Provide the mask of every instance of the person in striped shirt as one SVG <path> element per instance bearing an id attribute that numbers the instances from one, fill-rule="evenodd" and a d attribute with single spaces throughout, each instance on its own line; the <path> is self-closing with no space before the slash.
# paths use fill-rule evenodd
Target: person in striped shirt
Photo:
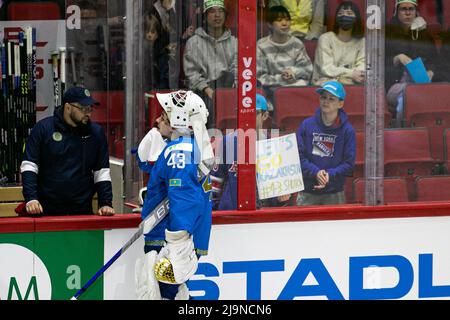
<path id="1" fill-rule="evenodd" d="M 309 84 L 313 69 L 312 63 L 307 53 L 303 42 L 290 34 L 291 17 L 288 10 L 282 6 L 274 6 L 269 9 L 267 16 L 267 20 L 270 31 L 270 35 L 259 40 L 257 44 L 257 79 L 264 89 L 267 89 L 280 86 L 304 86 Z"/>

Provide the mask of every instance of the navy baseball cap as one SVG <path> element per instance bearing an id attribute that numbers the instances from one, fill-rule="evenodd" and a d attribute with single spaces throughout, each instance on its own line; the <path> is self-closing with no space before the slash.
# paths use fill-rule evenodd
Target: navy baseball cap
<path id="1" fill-rule="evenodd" d="M 85 88 L 81 87 L 71 87 L 71 88 L 67 90 L 64 94 L 63 99 L 63 104 L 66 103 L 78 103 L 83 106 L 98 105 L 100 105 L 100 103 L 92 98 L 89 90 Z"/>
<path id="2" fill-rule="evenodd" d="M 323 84 L 322 87 L 317 89 L 316 92 L 320 94 L 322 94 L 322 92 L 326 91 L 339 98 L 339 100 L 344 100 L 346 95 L 346 93 L 342 84 L 336 81 L 328 81 Z"/>

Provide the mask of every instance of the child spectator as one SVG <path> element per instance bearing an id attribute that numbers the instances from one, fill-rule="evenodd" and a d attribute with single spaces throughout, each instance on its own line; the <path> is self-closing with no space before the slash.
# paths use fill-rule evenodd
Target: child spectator
<path id="1" fill-rule="evenodd" d="M 143 45 L 144 57 L 143 69 L 144 73 L 143 79 L 144 83 L 144 90 L 149 90 L 163 88 L 169 88 L 169 50 L 163 47 L 161 37 L 160 39 L 161 30 L 161 26 L 160 22 L 152 12 L 153 11 L 148 11 L 144 17 L 144 22 L 145 40 Z"/>
<path id="2" fill-rule="evenodd" d="M 304 46 L 303 42 L 299 39 L 290 35 L 291 18 L 290 14 L 286 8 L 282 6 L 272 6 L 267 13 L 267 22 L 272 33 L 268 36 L 260 39 L 257 43 L 257 79 L 266 91 L 269 99 L 271 99 L 271 91 L 270 87 L 287 86 L 303 86 L 308 85 L 311 77 L 313 66 Z"/>
<path id="3" fill-rule="evenodd" d="M 309 40 L 318 39 L 324 30 L 325 4 L 324 0 L 269 0 L 269 8 L 276 6 L 284 6 L 289 12 L 292 19 L 292 35 L 305 40 Z"/>
<path id="4" fill-rule="evenodd" d="M 302 170 L 305 189 L 298 194 L 297 205 L 318 205 L 345 204 L 344 188 L 345 178 L 354 168 L 356 150 L 355 141 L 355 131 L 349 122 L 346 114 L 343 109 L 346 92 L 341 83 L 334 81 L 323 83 L 321 88 L 316 90 L 320 95 L 320 106 L 317 110 L 315 115 L 304 120 L 297 131 L 297 139 Z"/>
<path id="5" fill-rule="evenodd" d="M 389 109 L 399 126 L 403 116 L 403 91 L 407 84 L 411 80 L 404 67 L 406 64 L 419 57 L 422 59 L 429 77 L 433 81 L 439 80 L 433 75 L 436 71 L 435 65 L 438 59 L 437 50 L 432 37 L 427 30 L 425 21 L 419 15 L 417 9 L 417 0 L 396 0 L 395 12 L 390 25 L 386 26 L 385 83 L 387 94 L 387 101 Z"/>
<path id="6" fill-rule="evenodd" d="M 336 22 L 332 31 L 322 34 L 319 39 L 315 55 L 314 68 L 312 79 L 312 84 L 317 85 L 321 85 L 328 81 L 334 80 L 346 85 L 359 84 L 363 84 L 365 72 L 365 47 L 364 34 L 361 16 L 358 6 L 350 1 L 344 1 L 338 7 L 335 14 Z"/>
<path id="7" fill-rule="evenodd" d="M 226 135 L 217 150 L 221 153 L 224 163 L 216 164 L 211 172 L 211 177 L 213 197 L 213 210 L 237 210 L 237 134 Z M 263 124 L 269 117 L 267 101 L 262 95 L 256 93 L 256 131 L 258 140 L 267 139 L 268 137 L 264 135 Z M 258 194 L 256 198 L 258 208 L 265 206 L 287 206 L 292 195 L 286 195 L 275 198 L 260 200 L 259 201 Z M 230 156 L 226 154 L 227 150 L 227 144 L 232 142 L 226 142 L 230 139 L 233 139 L 233 150 L 234 154 Z M 225 163 L 229 158 L 233 159 L 233 163 Z M 217 151 L 216 152 L 216 159 L 218 156 Z"/>
<path id="8" fill-rule="evenodd" d="M 223 0 L 205 0 L 203 9 L 204 21 L 204 25 L 196 29 L 194 35 L 187 40 L 184 56 L 184 71 L 190 89 L 198 93 L 204 100 L 209 110 L 208 127 L 211 127 L 215 122 L 215 115 L 213 101 L 214 92 L 216 88 L 225 87 L 233 87 L 237 77 L 237 40 L 225 26 L 227 14 Z"/>

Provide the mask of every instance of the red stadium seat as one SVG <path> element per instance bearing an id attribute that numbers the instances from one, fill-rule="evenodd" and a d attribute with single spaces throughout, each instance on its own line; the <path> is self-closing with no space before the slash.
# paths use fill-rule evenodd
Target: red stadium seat
<path id="1" fill-rule="evenodd" d="M 304 119 L 313 116 L 319 105 L 318 94 L 314 91 L 319 87 L 313 86 L 306 86 L 304 87 L 280 87 L 276 89 L 274 93 L 275 115 L 277 124 L 281 131 L 290 132 L 295 132 L 298 128 Z"/>
<path id="2" fill-rule="evenodd" d="M 347 95 L 345 101 L 344 109 L 348 116 L 350 122 L 355 130 L 364 130 L 365 126 L 365 86 L 361 85 L 346 85 L 345 90 Z M 384 124 L 385 128 L 389 126 L 391 119 L 391 114 L 387 110 L 386 103 L 385 101 Z"/>
<path id="3" fill-rule="evenodd" d="M 356 133 L 356 150 L 355 165 L 353 177 L 362 177 L 364 173 L 364 162 L 365 158 L 364 151 L 364 142 L 365 144 L 364 132 L 360 130 L 358 130 L 354 133 Z"/>
<path id="4" fill-rule="evenodd" d="M 233 88 L 217 88 L 215 92 L 215 96 L 216 124 L 216 128 L 221 130 L 230 129 L 236 129 L 237 125 L 237 110 L 238 106 L 237 93 L 237 89 Z M 259 88 L 255 91 L 261 95 L 265 96 L 264 92 Z"/>
<path id="5" fill-rule="evenodd" d="M 233 88 L 217 88 L 215 94 L 216 123 L 216 128 L 223 130 L 228 129 L 235 129 L 237 125 L 237 109 L 238 105 L 237 96 L 237 90 Z"/>
<path id="6" fill-rule="evenodd" d="M 124 159 L 125 154 L 124 151 L 124 147 L 125 143 L 124 139 L 120 138 L 120 139 L 114 141 L 113 145 L 113 149 L 111 150 L 110 155 L 120 159 Z"/>
<path id="7" fill-rule="evenodd" d="M 431 153 L 432 157 L 438 160 L 443 160 L 443 130 L 450 127 L 450 100 L 448 97 L 450 90 L 450 83 L 432 83 L 428 84 L 412 84 L 407 86 L 405 92 L 404 104 L 405 108 L 405 118 L 406 126 L 415 127 L 427 127 L 429 131 L 431 139 Z"/>
<path id="8" fill-rule="evenodd" d="M 408 202 L 409 200 L 408 196 L 407 183 L 406 179 L 401 177 L 385 177 L 383 181 L 384 189 L 384 204 L 396 203 L 403 202 Z M 365 196 L 365 179 L 361 178 L 357 178 L 353 184 L 353 195 L 355 203 L 363 203 Z"/>
<path id="9" fill-rule="evenodd" d="M 100 102 L 100 106 L 96 108 L 95 112 L 92 113 L 92 120 L 102 124 L 124 124 L 124 91 L 94 91 L 91 96 L 96 100 Z"/>
<path id="10" fill-rule="evenodd" d="M 346 203 L 354 203 L 353 190 L 352 192 L 353 187 L 353 183 L 355 180 L 364 176 L 364 132 L 360 130 L 356 130 L 356 150 L 355 165 L 351 175 L 346 177 L 344 188 Z"/>
<path id="11" fill-rule="evenodd" d="M 314 64 L 315 53 L 317 46 L 318 40 L 303 40 L 304 45 L 308 55 L 312 63 Z"/>
<path id="12" fill-rule="evenodd" d="M 263 1 L 259 0 L 258 0 L 257 19 L 257 35 L 258 39 L 269 35 L 269 28 L 266 19 L 268 9 L 268 5 L 266 4 L 265 3 L 263 7 L 262 4 Z"/>
<path id="13" fill-rule="evenodd" d="M 393 176 L 403 177 L 407 179 L 408 192 L 410 199 L 414 199 L 414 180 L 417 175 L 430 175 L 439 163 L 431 158 L 429 147 L 429 135 L 426 128 L 410 128 L 408 129 L 384 129 L 384 153 L 385 177 L 395 177 Z M 356 131 L 356 152 L 355 167 L 353 171 L 353 179 L 364 177 L 364 172 L 365 156 L 364 152 L 365 148 L 365 139 L 363 131 Z"/>
<path id="14" fill-rule="evenodd" d="M 441 0 L 442 2 L 442 13 L 443 25 L 443 29 L 446 30 L 450 29 L 450 0 Z"/>
<path id="15" fill-rule="evenodd" d="M 364 177 L 364 132 L 360 130 L 356 130 L 356 150 L 355 165 L 351 175 L 346 177 L 344 188 L 346 203 L 354 203 L 353 190 L 352 192 L 353 187 L 353 183 L 356 179 Z"/>
<path id="16" fill-rule="evenodd" d="M 352 191 L 353 181 L 356 179 L 352 177 L 346 177 L 346 180 L 344 185 L 345 203 L 347 204 L 351 204 L 355 203 L 354 200 Z"/>
<path id="17" fill-rule="evenodd" d="M 226 20 L 225 25 L 231 30 L 232 34 L 236 35 L 236 32 L 238 27 L 237 22 L 238 24 L 238 6 L 236 1 L 234 0 L 225 0 L 224 3 L 228 14 Z"/>
<path id="18" fill-rule="evenodd" d="M 346 96 L 344 110 L 347 114 L 350 122 L 356 130 L 363 130 L 365 127 L 365 90 L 364 86 L 360 85 L 349 85 L 345 86 Z"/>
<path id="19" fill-rule="evenodd" d="M 55 20 L 64 19 L 64 16 L 61 16 L 61 9 L 58 3 L 45 1 L 41 2 L 19 2 L 15 1 L 17 2 L 12 2 L 8 5 L 7 10 L 8 20 Z"/>
<path id="20" fill-rule="evenodd" d="M 446 128 L 448 129 L 444 129 L 443 139 L 444 141 L 444 160 L 447 166 L 447 169 L 450 173 L 450 128 Z"/>
<path id="21" fill-rule="evenodd" d="M 355 135 L 356 133 L 356 150 L 355 165 L 353 169 L 352 175 L 346 178 L 344 189 L 347 204 L 348 203 L 353 203 L 354 199 L 352 189 L 354 180 L 358 178 L 362 178 L 364 175 L 364 131 L 360 130 L 356 130 Z"/>
<path id="22" fill-rule="evenodd" d="M 416 178 L 416 187 L 417 201 L 450 201 L 450 188 L 448 188 L 450 181 L 450 176 L 421 176 Z"/>
<path id="23" fill-rule="evenodd" d="M 99 123 L 104 129 L 107 136 L 110 155 L 120 158 L 124 158 L 123 149 L 124 123 L 124 91 L 94 91 L 90 93 L 94 99 L 100 102 L 100 106 L 96 107 L 91 117 L 92 121 Z"/>
<path id="24" fill-rule="evenodd" d="M 414 179 L 418 176 L 427 175 L 431 175 L 439 163 L 432 158 L 430 152 L 430 147 L 429 134 L 427 128 L 406 128 L 402 129 L 385 129 L 384 134 L 384 153 L 385 157 L 384 162 L 385 176 L 398 176 L 408 178 L 408 191 L 411 199 L 414 199 Z"/>

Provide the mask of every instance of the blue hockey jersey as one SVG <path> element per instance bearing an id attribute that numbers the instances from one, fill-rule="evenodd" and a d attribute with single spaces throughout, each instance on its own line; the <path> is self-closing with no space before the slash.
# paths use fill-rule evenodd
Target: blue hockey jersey
<path id="1" fill-rule="evenodd" d="M 172 231 L 185 230 L 193 235 L 193 239 L 197 254 L 206 256 L 208 249 L 212 217 L 212 204 L 210 199 L 211 185 L 209 176 L 201 177 L 198 168 L 200 154 L 193 137 L 183 136 L 167 144 L 154 164 L 150 165 L 143 162 L 139 163 L 140 168 L 150 173 L 150 178 L 147 185 L 147 192 L 142 211 L 142 220 L 167 196 L 169 201 L 169 214 L 151 231 L 145 235 L 145 241 L 147 245 L 164 246 L 165 229 Z"/>

